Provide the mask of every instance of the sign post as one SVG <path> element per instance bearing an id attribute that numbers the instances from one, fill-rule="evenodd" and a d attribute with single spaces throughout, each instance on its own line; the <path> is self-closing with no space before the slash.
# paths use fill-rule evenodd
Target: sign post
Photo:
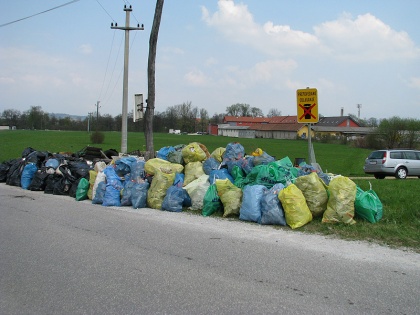
<path id="1" fill-rule="evenodd" d="M 308 156 L 309 164 L 316 163 L 314 151 L 312 146 L 311 137 L 311 123 L 316 123 L 319 121 L 318 110 L 318 94 L 316 88 L 307 88 L 305 89 L 298 89 L 296 94 L 297 98 L 297 122 L 307 124 L 308 132 Z"/>

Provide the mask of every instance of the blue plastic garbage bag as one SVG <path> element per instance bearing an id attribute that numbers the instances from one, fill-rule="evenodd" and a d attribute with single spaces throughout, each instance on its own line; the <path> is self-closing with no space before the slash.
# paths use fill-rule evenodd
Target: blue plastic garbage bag
<path id="1" fill-rule="evenodd" d="M 118 175 L 119 176 L 123 176 L 131 172 L 131 165 L 136 162 L 136 159 L 133 157 L 124 157 L 117 160 L 116 159 L 115 166 L 115 170 Z"/>
<path id="2" fill-rule="evenodd" d="M 278 197 L 279 192 L 284 188 L 284 184 L 278 183 L 268 190 L 265 191 L 261 199 L 261 224 L 266 225 L 281 225 L 285 226 L 286 224 L 284 210 Z"/>
<path id="3" fill-rule="evenodd" d="M 177 173 L 176 172 L 174 181 L 173 185 L 179 187 L 183 187 L 184 183 L 184 181 L 185 175 L 182 173 Z"/>
<path id="4" fill-rule="evenodd" d="M 220 162 L 215 159 L 216 158 L 211 157 L 207 159 L 203 162 L 203 168 L 204 172 L 206 175 L 210 175 L 210 173 L 212 170 L 216 170 L 219 169 L 220 165 Z"/>
<path id="5" fill-rule="evenodd" d="M 100 182 L 99 182 L 97 186 L 96 192 L 92 200 L 92 203 L 95 204 L 102 204 L 105 195 L 106 187 L 106 182 L 104 181 Z"/>
<path id="6" fill-rule="evenodd" d="M 122 191 L 121 202 L 121 206 L 132 206 L 132 200 L 131 202 L 132 194 L 132 190 L 136 182 L 132 181 L 126 181 L 124 187 Z"/>
<path id="7" fill-rule="evenodd" d="M 121 206 L 120 190 L 116 189 L 115 187 L 110 184 L 107 184 L 106 187 L 105 194 L 104 196 L 102 205 L 105 206 Z"/>
<path id="8" fill-rule="evenodd" d="M 140 182 L 140 180 L 145 178 L 146 174 L 145 173 L 144 166 L 145 168 L 145 161 L 140 160 L 131 164 L 130 175 L 130 180 L 138 182 Z"/>
<path id="9" fill-rule="evenodd" d="M 233 184 L 234 182 L 234 181 L 233 177 L 229 174 L 228 169 L 224 168 L 220 168 L 222 169 L 213 170 L 210 172 L 209 179 L 210 185 L 214 183 L 216 179 L 229 179 Z"/>
<path id="10" fill-rule="evenodd" d="M 163 159 L 164 160 L 168 160 L 168 154 L 175 151 L 175 148 L 171 146 L 167 146 L 162 148 L 157 152 L 157 158 Z"/>
<path id="11" fill-rule="evenodd" d="M 258 156 L 255 156 L 253 160 L 255 166 L 258 165 L 265 165 L 271 162 L 275 161 L 275 158 L 271 156 L 265 152 L 263 152 L 262 155 Z"/>
<path id="12" fill-rule="evenodd" d="M 135 209 L 141 208 L 145 208 L 147 205 L 147 193 L 150 186 L 149 182 L 145 181 L 147 182 L 140 183 L 136 183 L 132 188 L 131 197 L 132 207 Z"/>
<path id="13" fill-rule="evenodd" d="M 240 143 L 236 142 L 231 142 L 226 146 L 226 150 L 224 153 L 223 158 L 224 162 L 225 160 L 240 159 L 244 157 L 245 155 L 245 150 L 243 146 Z"/>
<path id="14" fill-rule="evenodd" d="M 30 185 L 33 178 L 38 169 L 35 163 L 28 163 L 24 168 L 22 172 L 21 179 L 21 187 L 24 189 L 28 189 L 29 185 Z"/>
<path id="15" fill-rule="evenodd" d="M 260 223 L 261 219 L 261 209 L 260 202 L 262 197 L 264 193 L 267 189 L 264 185 L 248 185 L 243 188 L 243 192 L 242 203 L 240 208 L 239 217 L 240 220 L 255 222 Z"/>
<path id="16" fill-rule="evenodd" d="M 181 212 L 183 208 L 184 199 L 185 199 L 187 193 L 182 187 L 174 186 L 170 186 L 167 190 L 167 191 L 162 203 L 162 210 L 164 210 L 174 212 Z"/>

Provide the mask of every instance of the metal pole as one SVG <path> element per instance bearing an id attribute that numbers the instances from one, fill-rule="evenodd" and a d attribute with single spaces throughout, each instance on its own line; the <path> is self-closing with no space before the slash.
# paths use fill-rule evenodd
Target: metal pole
<path id="1" fill-rule="evenodd" d="M 129 27 L 130 21 L 130 13 L 132 10 L 131 4 L 128 8 L 125 4 L 124 9 L 126 13 L 126 18 L 125 27 L 118 27 L 116 24 L 115 27 L 111 24 L 111 29 L 120 29 L 125 31 L 125 37 L 124 60 L 124 65 L 123 88 L 122 113 L 121 149 L 121 153 L 127 153 L 127 133 L 128 99 L 128 76 L 129 54 L 129 30 L 144 30 L 143 26 L 141 27 Z"/>
<path id="2" fill-rule="evenodd" d="M 99 105 L 100 101 L 97 101 L 96 106 L 96 117 L 97 115 L 96 119 L 97 117 L 96 122 L 96 132 L 98 132 L 99 118 Z"/>
<path id="3" fill-rule="evenodd" d="M 307 126 L 308 128 L 308 159 L 309 163 L 307 164 L 311 165 L 312 161 L 312 150 L 311 133 L 311 124 L 310 122 Z"/>
<path id="4" fill-rule="evenodd" d="M 124 11 L 126 11 L 125 37 L 124 60 L 124 66 L 123 89 L 122 112 L 122 129 L 121 150 L 122 154 L 127 152 L 127 122 L 128 100 L 128 74 L 129 52 L 129 31 L 127 28 L 129 28 L 131 7 L 129 8 L 124 8 Z"/>

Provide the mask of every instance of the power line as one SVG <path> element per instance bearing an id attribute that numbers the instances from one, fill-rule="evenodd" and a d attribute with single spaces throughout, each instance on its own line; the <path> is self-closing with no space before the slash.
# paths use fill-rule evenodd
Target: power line
<path id="1" fill-rule="evenodd" d="M 95 1 L 102 7 L 102 8 L 111 19 L 111 20 L 115 22 L 115 20 L 113 18 L 103 6 L 98 0 Z"/>
<path id="2" fill-rule="evenodd" d="M 35 14 L 16 20 L 6 23 L 0 25 L 0 27 L 3 27 L 14 23 L 19 22 L 23 20 L 28 19 L 41 14 L 57 9 L 68 5 L 77 2 L 81 0 L 74 0 L 52 8 Z"/>

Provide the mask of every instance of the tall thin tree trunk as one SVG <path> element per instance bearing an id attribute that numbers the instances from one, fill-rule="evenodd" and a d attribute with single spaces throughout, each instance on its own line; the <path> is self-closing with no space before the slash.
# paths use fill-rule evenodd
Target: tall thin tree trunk
<path id="1" fill-rule="evenodd" d="M 145 130 L 146 150 L 148 153 L 148 158 L 152 158 L 155 157 L 154 145 L 153 140 L 153 122 L 155 103 L 155 68 L 156 52 L 158 36 L 161 18 L 164 4 L 164 0 L 157 0 L 156 3 L 155 13 L 149 41 L 149 47 L 148 70 L 148 89 L 147 106 L 145 114 Z"/>

